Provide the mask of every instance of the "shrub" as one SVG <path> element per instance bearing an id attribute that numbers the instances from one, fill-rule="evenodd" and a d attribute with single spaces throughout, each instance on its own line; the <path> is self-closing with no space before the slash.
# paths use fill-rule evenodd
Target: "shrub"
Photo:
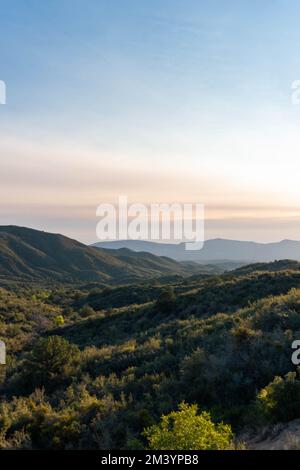
<path id="1" fill-rule="evenodd" d="M 164 313 L 169 313 L 174 309 L 176 300 L 176 297 L 172 288 L 168 288 L 161 293 L 156 302 L 156 307 L 159 312 Z"/>
<path id="2" fill-rule="evenodd" d="M 65 322 L 63 315 L 59 315 L 55 317 L 54 322 L 56 326 L 63 326 Z"/>
<path id="3" fill-rule="evenodd" d="M 290 372 L 283 377 L 284 378 L 278 376 L 267 386 L 261 390 L 258 394 L 256 402 L 256 411 L 258 415 L 262 415 L 265 419 L 267 421 L 275 423 L 278 422 L 286 422 L 300 417 L 300 381 L 296 372 Z"/>
<path id="4" fill-rule="evenodd" d="M 153 450 L 224 450 L 232 448 L 232 444 L 233 434 L 230 426 L 222 423 L 217 424 L 213 423 L 209 413 L 203 412 L 198 415 L 198 410 L 197 405 L 189 405 L 183 402 L 179 406 L 179 411 L 174 411 L 167 415 L 161 417 L 161 422 L 146 429 L 143 434 L 147 438 L 149 448 Z"/>

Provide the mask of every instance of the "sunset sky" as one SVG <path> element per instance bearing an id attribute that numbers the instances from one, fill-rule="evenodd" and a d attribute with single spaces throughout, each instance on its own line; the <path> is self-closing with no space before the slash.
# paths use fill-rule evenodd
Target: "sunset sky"
<path id="1" fill-rule="evenodd" d="M 300 79 L 299 28 L 300 4 L 298 0 L 212 0 L 204 2 L 196 0 L 54 0 L 47 2 L 36 0 L 0 0 L 0 77 L 7 85 L 7 105 L 0 105 L 0 224 L 17 224 L 62 233 L 85 242 L 96 241 L 96 208 L 102 202 L 117 202 L 119 194 L 127 194 L 131 202 L 197 202 L 205 204 L 205 236 L 262 241 L 277 241 L 285 238 L 300 239 L 300 106 L 292 103 L 292 82 Z"/>

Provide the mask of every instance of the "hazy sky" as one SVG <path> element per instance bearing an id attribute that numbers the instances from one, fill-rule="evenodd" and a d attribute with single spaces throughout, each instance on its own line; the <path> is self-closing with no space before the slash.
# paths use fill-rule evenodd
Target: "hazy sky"
<path id="1" fill-rule="evenodd" d="M 86 242 L 95 241 L 96 208 L 100 202 L 116 202 L 119 194 L 126 194 L 133 202 L 200 202 L 206 205 L 206 238 L 219 237 L 273 241 L 285 238 L 300 239 L 300 106 L 292 105 L 292 83 L 300 77 L 300 2 L 296 0 L 206 0 L 42 0 L 0 0 L 0 78 L 7 84 L 7 104 L 0 107 L 0 223 L 23 225 L 63 233 Z"/>

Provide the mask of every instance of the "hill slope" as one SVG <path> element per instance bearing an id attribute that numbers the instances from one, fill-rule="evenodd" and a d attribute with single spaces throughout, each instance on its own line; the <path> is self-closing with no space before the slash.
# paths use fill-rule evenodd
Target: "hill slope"
<path id="1" fill-rule="evenodd" d="M 58 234 L 52 234 L 31 229 L 13 226 L 1 226 L 0 231 L 0 279 L 35 280 L 68 282 L 81 281 L 99 281 L 104 282 L 111 281 L 126 282 L 139 278 L 144 279 L 166 275 L 186 275 L 190 273 L 199 272 L 197 265 L 183 265 L 171 259 L 158 257 L 148 253 L 136 253 L 129 250 L 121 250 L 117 251 L 98 249 L 86 246 L 76 241 Z"/>
<path id="2" fill-rule="evenodd" d="M 236 434 L 252 448 L 269 448 L 275 441 L 278 449 L 286 445 L 278 440 L 278 429 L 288 430 L 296 437 L 295 421 L 300 419 L 300 371 L 292 362 L 292 342 L 300 337 L 300 263 L 286 261 L 256 265 L 206 279 L 175 279 L 173 287 L 175 296 L 165 309 L 159 301 L 162 293 L 170 284 L 148 282 L 138 286 L 134 283 L 130 285 L 76 290 L 71 286 L 56 286 L 45 289 L 36 285 L 7 290 L 0 287 L 0 333 L 6 344 L 9 359 L 5 375 L 0 371 L 0 390 L 5 419 L 0 440 L 0 449 L 79 449 L 143 448 L 146 444 L 143 433 L 145 427 L 159 421 L 160 417 L 177 408 L 180 402 L 195 403 L 202 409 L 210 411 L 214 421 L 230 424 Z M 63 316 L 63 323 L 57 324 L 57 317 Z M 269 432 L 276 424 L 276 436 Z"/>

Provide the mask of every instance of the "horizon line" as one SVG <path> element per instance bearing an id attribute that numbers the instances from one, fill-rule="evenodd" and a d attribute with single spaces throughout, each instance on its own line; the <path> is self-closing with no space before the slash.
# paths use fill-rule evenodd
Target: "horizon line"
<path id="1" fill-rule="evenodd" d="M 174 245 L 180 245 L 186 243 L 185 239 L 179 242 L 169 242 L 159 241 L 148 239 L 132 239 L 100 240 L 96 241 L 92 243 L 86 243 L 79 240 L 77 238 L 71 237 L 60 232 L 53 232 L 48 230 L 42 229 L 38 229 L 34 227 L 12 224 L 4 225 L 0 224 L 0 229 L 7 227 L 23 229 L 32 230 L 49 234 L 62 236 L 66 238 L 72 239 L 83 244 L 87 246 L 93 246 L 100 243 L 106 243 L 139 242 L 144 242 L 156 244 Z M 279 244 L 285 242 L 293 242 L 300 243 L 300 240 L 294 239 L 285 238 L 278 241 L 272 241 L 262 242 L 251 240 L 245 240 L 228 238 L 218 237 L 204 239 L 204 243 L 210 241 L 227 241 L 243 243 L 248 243 L 264 245 Z"/>

